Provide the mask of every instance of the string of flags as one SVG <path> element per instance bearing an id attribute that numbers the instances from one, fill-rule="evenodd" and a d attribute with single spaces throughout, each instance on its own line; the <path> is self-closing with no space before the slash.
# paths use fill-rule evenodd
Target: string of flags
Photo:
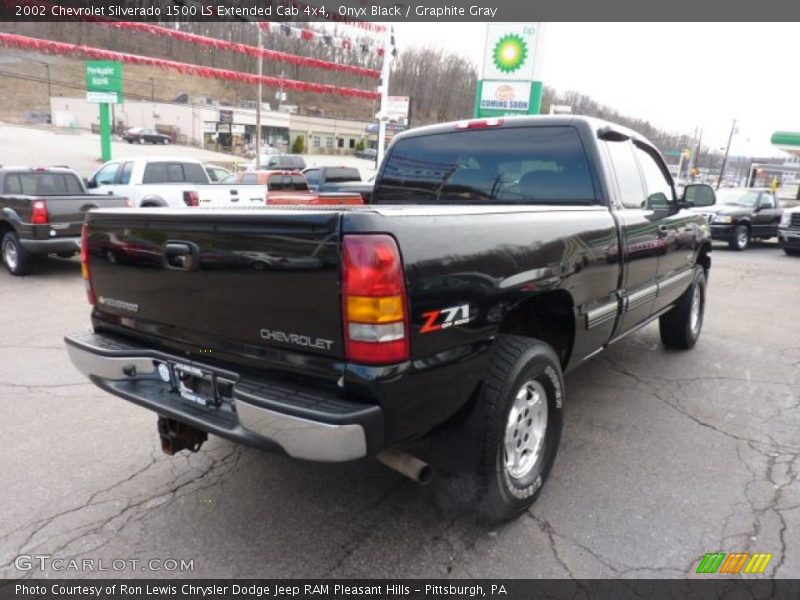
<path id="1" fill-rule="evenodd" d="M 384 56 L 385 52 L 384 48 L 377 45 L 376 41 L 372 38 L 368 36 L 363 36 L 356 39 L 337 36 L 305 28 L 296 27 L 287 23 L 265 22 L 261 22 L 260 25 L 264 31 L 277 32 L 296 39 L 301 39 L 310 42 L 321 43 L 336 48 L 341 48 L 347 50 L 355 50 L 364 53 L 374 52 L 379 56 Z"/>

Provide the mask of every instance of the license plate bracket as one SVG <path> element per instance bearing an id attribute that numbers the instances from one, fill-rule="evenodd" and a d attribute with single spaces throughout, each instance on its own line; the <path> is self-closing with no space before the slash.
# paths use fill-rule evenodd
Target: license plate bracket
<path id="1" fill-rule="evenodd" d="M 176 384 L 177 391 L 182 399 L 207 408 L 216 408 L 221 403 L 217 393 L 217 385 L 216 376 L 213 372 L 190 365 L 175 362 L 171 364 Z"/>

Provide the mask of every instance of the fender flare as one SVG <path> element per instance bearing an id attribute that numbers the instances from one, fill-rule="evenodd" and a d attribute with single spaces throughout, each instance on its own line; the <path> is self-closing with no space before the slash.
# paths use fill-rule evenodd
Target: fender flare
<path id="1" fill-rule="evenodd" d="M 10 224 L 12 228 L 15 232 L 19 233 L 21 224 L 23 224 L 19 216 L 13 209 L 7 207 L 2 209 L 0 213 L 0 223 L 6 222 Z"/>
<path id="2" fill-rule="evenodd" d="M 159 196 L 146 196 L 139 202 L 138 206 L 141 207 L 147 204 L 153 204 L 159 207 L 169 207 L 168 203 L 162 198 Z"/>

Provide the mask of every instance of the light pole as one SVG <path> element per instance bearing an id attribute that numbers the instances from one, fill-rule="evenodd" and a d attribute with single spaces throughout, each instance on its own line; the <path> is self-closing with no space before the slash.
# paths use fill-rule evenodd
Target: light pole
<path id="1" fill-rule="evenodd" d="M 257 93 L 256 116 L 256 145 L 255 168 L 258 171 L 261 166 L 260 155 L 262 129 L 261 124 L 262 87 L 262 83 L 261 79 L 263 71 L 263 56 L 261 51 L 263 47 L 262 33 L 260 24 L 256 22 L 257 33 L 258 37 L 258 47 L 259 51 L 257 63 L 257 72 L 259 79 Z"/>
<path id="2" fill-rule="evenodd" d="M 391 35 L 390 29 L 387 27 L 385 32 L 384 49 L 384 58 L 381 73 L 380 100 L 380 107 L 377 115 L 379 123 L 378 134 L 378 144 L 376 158 L 376 162 L 379 166 L 382 161 L 385 150 L 386 117 L 385 112 L 388 99 L 388 87 L 390 72 L 390 62 L 392 58 Z"/>
<path id="3" fill-rule="evenodd" d="M 716 186 L 718 190 L 721 184 L 729 154 L 732 138 L 736 131 L 737 119 L 734 119 L 732 125 L 729 136 L 719 175 L 718 180 Z"/>

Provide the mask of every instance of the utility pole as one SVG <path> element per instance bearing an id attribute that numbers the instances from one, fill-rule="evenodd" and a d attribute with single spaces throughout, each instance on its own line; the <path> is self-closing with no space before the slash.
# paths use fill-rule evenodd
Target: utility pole
<path id="1" fill-rule="evenodd" d="M 391 30 L 388 26 L 386 29 L 384 43 L 384 56 L 381 74 L 380 99 L 380 107 L 377 114 L 379 123 L 378 136 L 378 144 L 376 158 L 377 165 L 381 165 L 385 150 L 386 117 L 385 112 L 388 99 L 388 87 L 390 72 L 390 67 L 392 58 L 391 35 Z"/>
<path id="2" fill-rule="evenodd" d="M 262 96 L 262 83 L 261 78 L 263 74 L 263 55 L 261 51 L 263 47 L 262 32 L 261 27 L 259 23 L 255 23 L 257 29 L 258 39 L 258 45 L 259 53 L 257 63 L 257 73 L 259 78 L 257 94 L 256 115 L 256 144 L 255 169 L 258 170 L 261 168 L 261 141 L 262 133 L 261 118 Z"/>
<path id="3" fill-rule="evenodd" d="M 154 77 L 150 77 L 151 85 L 151 101 L 155 103 L 155 79 Z"/>
<path id="4" fill-rule="evenodd" d="M 50 64 L 45 62 L 45 66 L 47 71 L 47 80 L 48 100 L 48 104 L 50 101 L 51 96 L 52 98 L 51 85 L 51 79 Z"/>
<path id="5" fill-rule="evenodd" d="M 735 132 L 737 120 L 733 119 L 732 125 L 729 136 L 719 175 L 716 187 L 718 190 L 721 184 L 729 154 L 732 138 Z"/>
<path id="6" fill-rule="evenodd" d="M 281 103 L 283 99 L 283 80 L 285 76 L 285 72 L 282 68 L 281 75 L 281 85 L 280 83 L 279 91 L 277 97 L 277 109 L 280 113 Z"/>

